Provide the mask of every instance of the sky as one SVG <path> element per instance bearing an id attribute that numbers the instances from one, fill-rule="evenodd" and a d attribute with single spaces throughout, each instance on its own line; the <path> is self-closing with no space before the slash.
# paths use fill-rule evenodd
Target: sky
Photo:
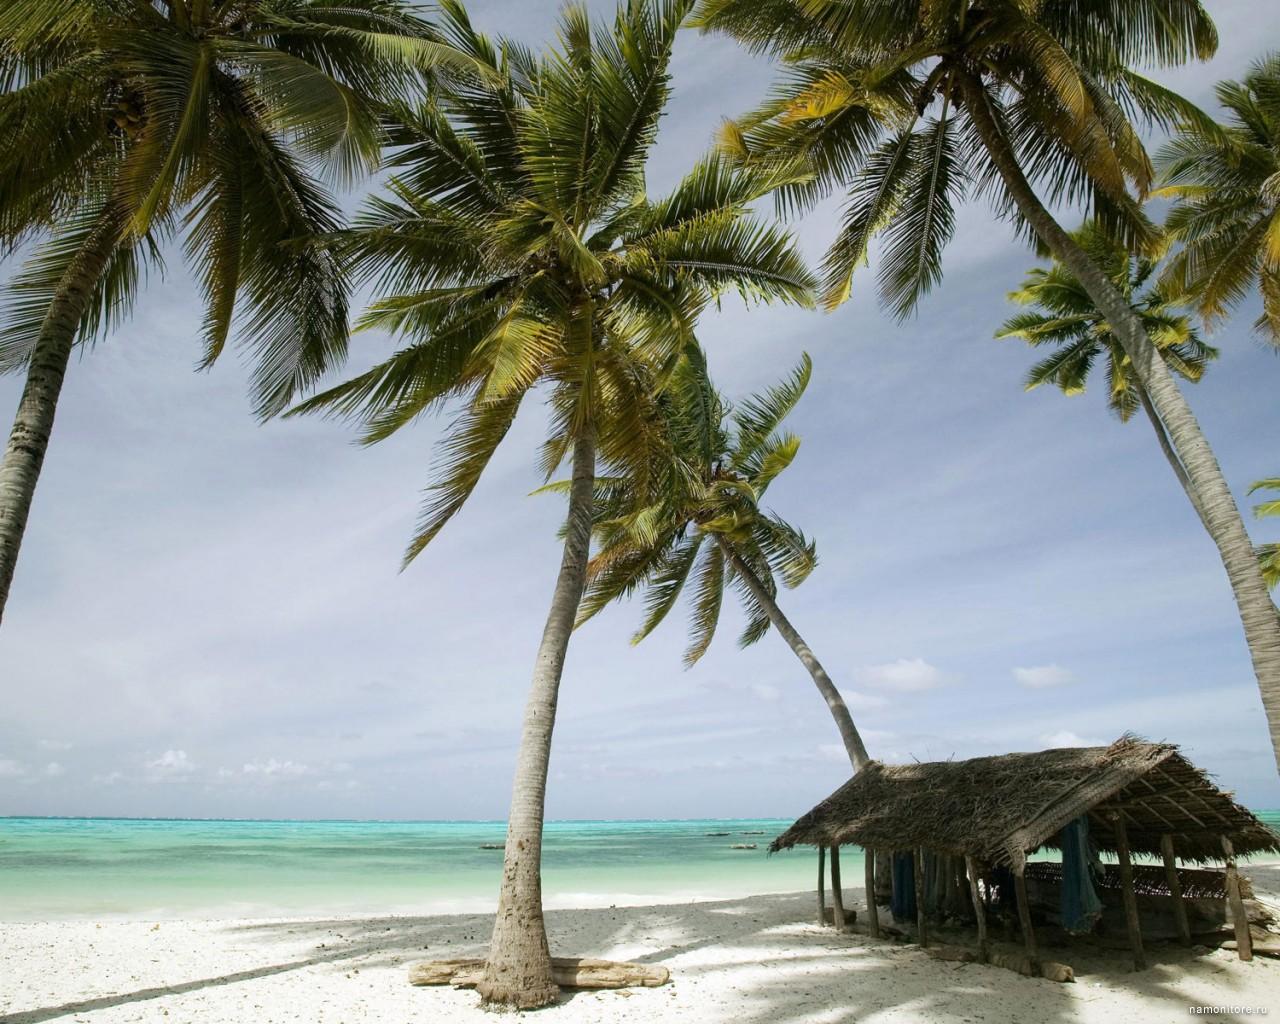
<path id="1" fill-rule="evenodd" d="M 354 447 L 348 426 L 308 418 L 257 425 L 246 396 L 247 368 L 233 357 L 200 374 L 197 295 L 176 256 L 117 334 L 73 361 L 0 637 L 0 814 L 330 818 L 492 819 L 505 817 L 523 704 L 558 562 L 562 499 L 532 496 L 544 413 L 530 402 L 464 511 L 405 573 L 398 572 L 444 419 L 427 420 L 372 449 Z M 1076 397 L 1021 388 L 1032 355 L 1021 342 L 992 340 L 1031 256 L 981 204 L 963 209 L 940 287 L 901 325 L 876 310 L 873 275 L 856 279 L 853 300 L 834 314 L 725 304 L 699 328 L 719 388 L 736 397 L 775 382 L 808 351 L 815 378 L 789 425 L 804 438 L 797 461 L 769 492 L 771 505 L 818 540 L 821 565 L 783 607 L 843 690 L 873 757 L 896 762 L 1109 742 L 1126 732 L 1175 743 L 1252 807 L 1280 807 L 1280 791 L 1255 680 L 1223 568 L 1142 420 L 1122 425 L 1107 413 L 1102 386 Z M 797 816 L 841 783 L 849 771 L 834 724 L 803 669 L 773 632 L 746 652 L 735 648 L 739 611 L 729 607 L 712 650 L 693 670 L 683 670 L 684 612 L 633 648 L 639 605 L 611 607 L 575 634 L 564 675 L 548 793 L 549 818 Z M 1251 481 L 1280 473 L 1280 359 L 1251 335 L 1249 306 L 1211 336 L 1223 355 L 1188 396 L 1243 508 Z M 771 69 L 725 40 L 687 32 L 677 47 L 672 101 L 653 156 L 650 191 L 661 193 L 706 149 L 721 118 L 746 111 L 768 88 Z M 1256 4 L 1217 0 L 1222 46 L 1214 61 L 1159 76 L 1208 106 L 1213 84 L 1280 43 L 1280 21 L 1258 18 Z M 556 4 L 473 0 L 478 26 L 540 43 L 553 33 Z M 836 200 L 792 226 L 815 261 L 831 238 Z M 357 336 L 348 368 L 361 369 L 389 349 L 387 338 Z M 21 381 L 0 378 L 0 415 L 16 408 Z M 1279 521 L 1250 523 L 1257 541 L 1280 540 Z"/>

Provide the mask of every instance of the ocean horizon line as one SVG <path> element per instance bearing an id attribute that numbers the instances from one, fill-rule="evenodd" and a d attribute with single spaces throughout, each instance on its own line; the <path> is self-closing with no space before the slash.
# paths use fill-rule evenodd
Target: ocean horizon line
<path id="1" fill-rule="evenodd" d="M 151 816 L 127 815 L 48 815 L 2 814 L 0 821 L 72 821 L 246 823 L 380 824 L 467 825 L 506 825 L 507 819 L 423 818 L 313 818 L 227 817 L 223 816 L 207 817 Z M 791 817 L 767 815 L 763 816 L 719 816 L 608 818 L 547 818 L 544 824 L 623 824 L 646 823 L 735 822 L 789 822 L 795 820 Z"/>

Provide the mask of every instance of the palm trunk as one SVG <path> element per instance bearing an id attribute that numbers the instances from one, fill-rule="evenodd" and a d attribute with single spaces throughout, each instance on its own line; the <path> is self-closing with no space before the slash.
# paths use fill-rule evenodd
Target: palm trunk
<path id="1" fill-rule="evenodd" d="M 98 282 L 118 241 L 120 217 L 108 206 L 95 229 L 68 266 L 46 314 L 27 368 L 25 385 L 0 467 L 0 620 L 3 616 L 38 480 L 50 440 L 59 398 L 78 328 Z"/>
<path id="2" fill-rule="evenodd" d="M 855 773 L 867 765 L 870 758 L 842 696 L 821 664 L 751 568 L 723 536 L 716 534 L 716 540 L 733 567 L 746 584 L 756 601 L 765 611 L 770 621 L 808 671 L 820 693 L 826 702 L 839 730 L 848 756 Z"/>
<path id="3" fill-rule="evenodd" d="M 1202 524 L 1208 530 L 1208 524 L 1196 493 L 1180 461 L 1169 440 L 1168 435 L 1144 387 L 1139 382 L 1136 387 L 1140 401 L 1157 437 L 1161 450 L 1188 498 Z"/>
<path id="4" fill-rule="evenodd" d="M 566 654 L 586 580 L 593 507 L 596 449 L 595 435 L 588 429 L 575 442 L 567 524 L 561 567 L 539 649 L 526 708 L 514 782 L 498 908 L 483 979 L 477 989 L 487 1004 L 527 1009 L 548 1005 L 556 1000 L 559 990 L 554 980 L 542 909 L 540 865 L 545 795 L 559 687 Z"/>
<path id="5" fill-rule="evenodd" d="M 1245 525 L 1215 456 L 1169 370 L 1124 297 L 1061 226 L 1034 193 L 993 114 L 982 82 L 967 74 L 959 79 L 966 107 L 996 169 L 1023 216 L 1050 250 L 1078 279 L 1115 331 L 1171 442 L 1172 449 L 1185 472 L 1189 492 L 1224 564 L 1241 618 L 1268 723 L 1275 761 L 1280 768 L 1280 620 L 1264 581 Z"/>

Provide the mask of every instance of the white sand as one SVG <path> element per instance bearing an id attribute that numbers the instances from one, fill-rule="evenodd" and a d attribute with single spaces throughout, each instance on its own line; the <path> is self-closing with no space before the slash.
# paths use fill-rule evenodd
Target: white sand
<path id="1" fill-rule="evenodd" d="M 1049 949 L 1046 956 L 1074 964 L 1079 981 L 1071 986 L 1022 977 L 1003 969 L 938 962 L 911 945 L 835 933 L 814 925 L 811 893 L 664 906 L 554 911 L 547 916 L 553 948 L 558 955 L 589 955 L 667 965 L 674 981 L 665 987 L 627 992 L 566 993 L 559 1005 L 537 1013 L 538 1022 L 732 1022 L 738 1024 L 893 1022 L 1141 1024 L 1190 1020 L 1189 1005 L 1228 1004 L 1265 1008 L 1280 1015 L 1280 962 L 1260 957 L 1245 965 L 1227 951 L 1186 951 L 1171 945 L 1153 945 L 1149 971 L 1128 973 L 1121 952 L 1103 956 Z M 0 923 L 0 1021 L 16 1024 L 61 1020 L 106 1024 L 140 1021 L 228 1024 L 491 1021 L 473 992 L 408 986 L 407 966 L 417 960 L 481 954 L 488 936 L 489 918 L 471 915 L 320 920 Z M 861 906 L 859 893 L 849 890 L 850 905 Z"/>

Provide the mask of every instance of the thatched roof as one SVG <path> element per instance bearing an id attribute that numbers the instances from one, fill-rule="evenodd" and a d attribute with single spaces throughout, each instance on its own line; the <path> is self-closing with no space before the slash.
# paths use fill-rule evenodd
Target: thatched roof
<path id="1" fill-rule="evenodd" d="M 1102 851 L 1116 851 L 1114 817 L 1122 815 L 1132 852 L 1159 855 L 1161 835 L 1172 834 L 1177 857 L 1198 862 L 1222 859 L 1221 836 L 1227 836 L 1238 854 L 1280 850 L 1280 837 L 1216 786 L 1207 775 L 1184 758 L 1173 744 L 1149 743 L 1127 735 L 1108 747 L 1064 748 L 953 761 L 894 765 L 871 763 L 774 841 L 772 852 L 799 844 L 820 845 L 853 844 L 880 850 L 904 850 L 922 847 L 938 852 L 974 856 L 991 863 L 1021 864 L 1029 851 L 1056 844 L 1056 835 L 1066 823 L 1088 812 L 1092 837 Z"/>

